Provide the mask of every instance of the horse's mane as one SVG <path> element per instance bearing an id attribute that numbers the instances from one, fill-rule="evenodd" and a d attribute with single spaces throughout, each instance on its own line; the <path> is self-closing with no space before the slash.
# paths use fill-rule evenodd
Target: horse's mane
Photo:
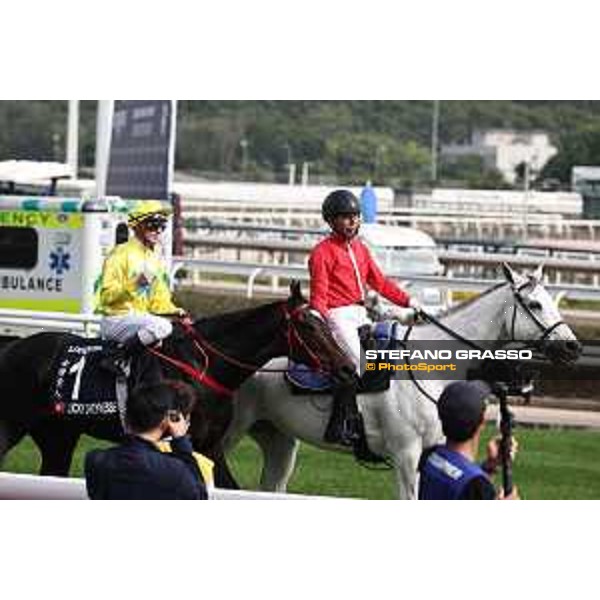
<path id="1" fill-rule="evenodd" d="M 454 306 L 445 312 L 444 316 L 449 316 L 457 313 L 467 308 L 484 297 L 499 289 L 509 283 L 505 281 L 497 284 L 487 289 L 481 293 L 469 299 L 464 302 Z"/>
<path id="2" fill-rule="evenodd" d="M 255 320 L 260 320 L 262 314 L 273 311 L 275 307 L 281 305 L 281 301 L 277 301 L 271 303 L 262 305 L 255 307 L 230 312 L 213 316 L 201 318 L 194 321 L 194 326 L 205 335 L 210 338 L 212 336 L 222 336 L 228 334 L 232 330 L 238 330 L 240 323 L 245 322 L 254 317 Z"/>

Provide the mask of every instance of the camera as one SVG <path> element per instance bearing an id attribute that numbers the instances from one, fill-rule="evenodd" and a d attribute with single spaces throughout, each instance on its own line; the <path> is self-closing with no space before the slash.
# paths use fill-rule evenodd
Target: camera
<path id="1" fill-rule="evenodd" d="M 469 370 L 469 379 L 479 379 L 487 382 L 497 396 L 503 395 L 506 396 L 521 397 L 528 403 L 533 392 L 533 382 L 535 375 L 534 371 L 528 368 L 522 363 L 502 361 L 484 360 L 478 368 Z"/>
<path id="2" fill-rule="evenodd" d="M 181 412 L 172 410 L 168 412 L 168 417 L 169 421 L 176 423 L 180 422 L 182 418 Z"/>

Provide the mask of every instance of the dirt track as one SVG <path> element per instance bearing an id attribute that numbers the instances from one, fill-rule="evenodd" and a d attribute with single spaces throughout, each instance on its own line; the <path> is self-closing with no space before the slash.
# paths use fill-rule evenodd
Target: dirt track
<path id="1" fill-rule="evenodd" d="M 535 406 L 513 406 L 512 410 L 514 414 L 517 427 L 553 427 L 587 429 L 591 429 L 600 431 L 600 412 L 596 411 L 582 410 L 572 410 Z M 494 406 L 489 409 L 488 421 L 494 421 L 497 419 L 497 407 Z"/>

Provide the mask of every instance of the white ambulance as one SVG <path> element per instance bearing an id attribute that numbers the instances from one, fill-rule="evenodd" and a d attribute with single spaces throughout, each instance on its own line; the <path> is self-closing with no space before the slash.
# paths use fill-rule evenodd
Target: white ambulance
<path id="1" fill-rule="evenodd" d="M 94 312 L 94 295 L 105 256 L 117 244 L 128 238 L 127 213 L 135 207 L 137 201 L 115 198 L 88 199 L 52 197 L 0 196 L 0 308 L 87 314 Z M 168 227 L 164 235 L 164 256 L 170 267 L 172 227 Z"/>

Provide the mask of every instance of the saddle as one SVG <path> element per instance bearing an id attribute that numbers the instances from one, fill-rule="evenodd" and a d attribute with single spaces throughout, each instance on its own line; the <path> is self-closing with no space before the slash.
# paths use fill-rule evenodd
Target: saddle
<path id="1" fill-rule="evenodd" d="M 325 373 L 318 372 L 303 364 L 290 361 L 288 369 L 284 376 L 293 394 L 301 395 L 310 394 L 321 394 L 330 392 L 332 384 L 330 376 Z M 398 321 L 385 321 L 371 325 L 367 325 L 360 328 L 359 332 L 363 349 L 375 349 L 382 350 L 395 348 L 405 329 Z M 362 394 L 376 393 L 388 390 L 390 386 L 390 371 L 386 370 L 381 371 L 377 368 L 366 372 L 359 378 L 357 393 Z"/>
<path id="2" fill-rule="evenodd" d="M 108 371 L 100 364 L 107 352 L 114 350 L 116 343 L 97 339 L 73 338 L 67 342 L 55 361 L 51 378 L 54 384 L 51 390 L 52 409 L 55 416 L 60 416 L 66 419 L 82 422 L 97 421 L 101 420 L 114 422 L 115 427 L 122 427 L 127 396 L 127 382 L 125 378 Z"/>

